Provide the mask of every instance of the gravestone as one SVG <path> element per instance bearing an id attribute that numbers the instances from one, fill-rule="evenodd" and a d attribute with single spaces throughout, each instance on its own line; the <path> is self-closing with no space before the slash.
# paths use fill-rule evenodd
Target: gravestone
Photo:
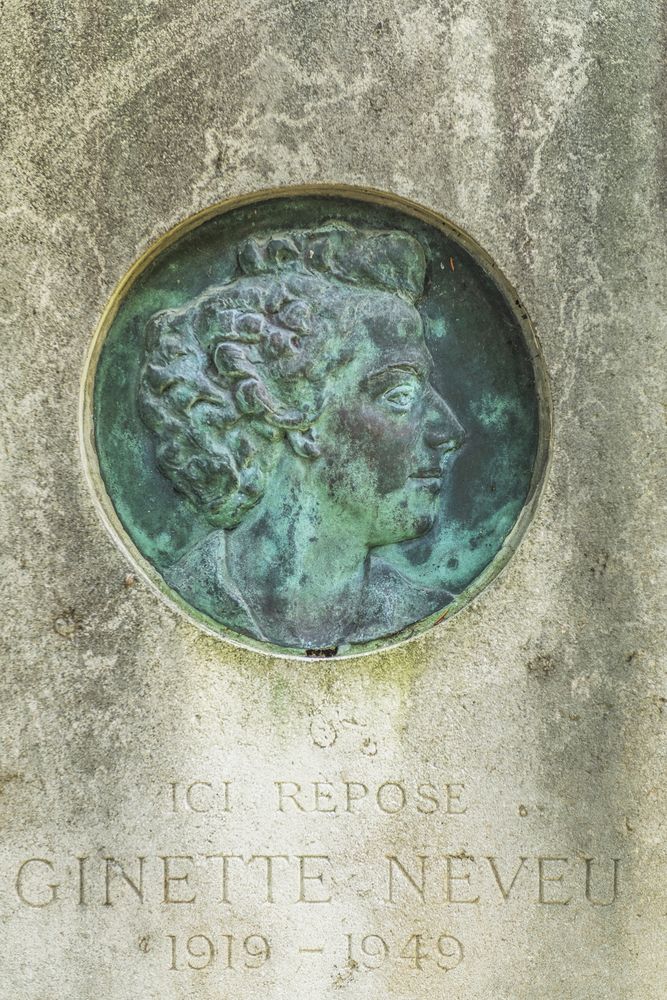
<path id="1" fill-rule="evenodd" d="M 658 556 L 664 536 L 664 480 L 660 449 L 665 261 L 658 9 L 574 2 L 565 8 L 465 3 L 204 3 L 124 5 L 10 8 L 3 37 L 3 422 L 4 644 L 0 762 L 2 998 L 329 998 L 658 1000 L 667 985 L 664 939 L 664 589 Z"/>

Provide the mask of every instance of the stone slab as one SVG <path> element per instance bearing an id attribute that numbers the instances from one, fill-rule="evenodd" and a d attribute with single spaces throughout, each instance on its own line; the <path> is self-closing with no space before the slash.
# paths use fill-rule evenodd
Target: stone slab
<path id="1" fill-rule="evenodd" d="M 462 2 L 235 2 L 60 4 L 4 4 L 0 48 L 2 157 L 3 619 L 0 898 L 3 1000 L 209 998 L 228 996 L 394 998 L 469 997 L 473 1000 L 656 1000 L 665 994 L 665 766 L 664 581 L 658 556 L 664 539 L 662 453 L 665 290 L 664 58 L 659 4 Z M 487 249 L 522 295 L 540 338 L 552 386 L 555 428 L 549 481 L 529 534 L 501 576 L 455 619 L 396 649 L 340 662 L 300 661 L 239 649 L 203 633 L 154 595 L 111 541 L 97 514 L 82 466 L 78 421 L 83 366 L 95 325 L 118 279 L 150 243 L 182 218 L 220 199 L 265 187 L 324 181 L 372 186 L 414 199 L 461 224 Z M 268 885 L 266 854 L 282 855 Z"/>

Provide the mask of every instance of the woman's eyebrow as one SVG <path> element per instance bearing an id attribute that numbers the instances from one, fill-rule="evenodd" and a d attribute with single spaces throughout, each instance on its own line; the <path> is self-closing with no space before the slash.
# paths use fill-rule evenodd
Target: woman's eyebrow
<path id="1" fill-rule="evenodd" d="M 391 364 L 384 365 L 383 367 L 369 374 L 365 380 L 367 384 L 371 385 L 376 382 L 393 373 L 408 373 L 422 380 L 427 379 L 429 373 L 426 367 L 418 363 L 414 363 L 406 361 L 402 361 Z"/>

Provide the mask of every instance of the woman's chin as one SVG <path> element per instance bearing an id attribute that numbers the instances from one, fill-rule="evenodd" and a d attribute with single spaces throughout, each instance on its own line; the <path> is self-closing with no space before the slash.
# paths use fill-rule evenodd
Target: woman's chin
<path id="1" fill-rule="evenodd" d="M 414 537 L 420 537 L 430 531 L 434 525 L 436 517 L 435 510 L 433 513 L 425 514 L 418 519 L 416 523 L 416 529 Z"/>
<path id="2" fill-rule="evenodd" d="M 386 516 L 376 519 L 374 526 L 377 532 L 381 527 L 386 528 L 379 537 L 371 543 L 371 547 L 393 544 L 398 544 L 419 538 L 431 530 L 435 523 L 439 507 L 438 495 L 433 495 L 421 490 L 417 493 L 413 492 L 408 497 L 402 496 L 399 503 L 394 504 L 388 511 L 381 512 Z"/>
<path id="3" fill-rule="evenodd" d="M 407 542 L 423 536 L 434 526 L 436 515 L 435 509 L 433 512 L 425 512 L 414 516 L 409 523 L 404 525 L 404 529 L 399 537 L 393 539 L 393 544 Z"/>

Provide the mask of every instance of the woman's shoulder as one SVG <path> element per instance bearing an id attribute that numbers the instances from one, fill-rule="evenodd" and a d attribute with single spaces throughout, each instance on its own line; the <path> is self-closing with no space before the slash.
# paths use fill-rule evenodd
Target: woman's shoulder
<path id="1" fill-rule="evenodd" d="M 390 635 L 400 632 L 450 603 L 455 596 L 446 589 L 423 587 L 411 580 L 387 560 L 379 556 L 371 556 L 366 583 L 362 616 L 355 636 L 350 640 L 354 643 L 370 641 L 379 634 Z"/>
<path id="2" fill-rule="evenodd" d="M 224 529 L 213 532 L 190 548 L 165 574 L 166 581 L 189 605 L 230 629 L 260 640 L 267 640 L 227 571 Z M 347 640 L 352 644 L 371 641 L 379 635 L 390 635 L 400 632 L 450 603 L 454 596 L 448 590 L 423 587 L 411 580 L 391 563 L 379 556 L 372 556 L 370 560 L 356 626 Z"/>
<path id="3" fill-rule="evenodd" d="M 264 638 L 227 571 L 226 560 L 225 531 L 221 530 L 214 531 L 194 545 L 165 573 L 165 578 L 169 584 L 187 603 L 220 624 L 255 638 Z"/>

